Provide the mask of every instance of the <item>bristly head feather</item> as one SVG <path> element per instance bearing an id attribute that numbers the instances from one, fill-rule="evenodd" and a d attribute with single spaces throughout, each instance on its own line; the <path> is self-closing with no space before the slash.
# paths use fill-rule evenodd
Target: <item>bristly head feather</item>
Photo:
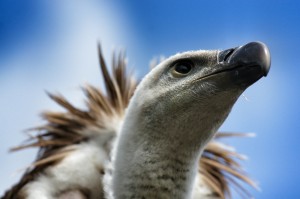
<path id="1" fill-rule="evenodd" d="M 200 160 L 199 171 L 203 180 L 211 189 L 217 196 L 223 199 L 227 198 L 231 198 L 231 186 L 242 197 L 247 198 L 251 198 L 250 193 L 243 187 L 242 182 L 249 185 L 258 190 L 258 188 L 255 182 L 251 180 L 243 170 L 242 166 L 238 162 L 238 160 L 245 160 L 245 156 L 242 155 L 234 151 L 232 147 L 223 144 L 217 140 L 221 138 L 232 137 L 248 137 L 248 134 L 242 133 L 218 133 L 213 141 L 210 142 L 205 149 Z"/>
<path id="2" fill-rule="evenodd" d="M 59 162 L 71 152 L 77 144 L 88 140 L 92 137 L 91 133 L 102 133 L 113 132 L 114 125 L 110 121 L 115 117 L 122 119 L 124 112 L 137 85 L 137 83 L 131 74 L 128 75 L 125 57 L 125 53 L 114 54 L 112 62 L 112 72 L 110 74 L 102 53 L 100 45 L 98 47 L 100 66 L 106 88 L 104 92 L 93 86 L 87 85 L 83 88 L 86 98 L 87 110 L 83 110 L 75 107 L 62 96 L 48 93 L 50 98 L 66 110 L 65 112 L 45 112 L 41 115 L 46 122 L 45 125 L 31 129 L 38 133 L 30 137 L 28 141 L 21 145 L 12 149 L 14 151 L 20 150 L 25 148 L 36 147 L 40 149 L 36 160 L 27 170 L 19 182 L 2 197 L 2 199 L 22 198 L 20 190 L 27 183 L 35 179 L 38 174 L 44 171 L 47 167 L 52 166 Z M 199 171 L 205 184 L 210 187 L 213 193 L 220 198 L 230 197 L 230 186 L 233 186 L 243 196 L 249 196 L 248 192 L 239 184 L 237 180 L 244 182 L 249 185 L 255 187 L 255 183 L 246 176 L 236 159 L 243 159 L 243 156 L 231 150 L 223 145 L 215 139 L 207 145 L 199 164 Z M 241 136 L 239 134 L 218 134 L 216 138 Z"/>
<path id="3" fill-rule="evenodd" d="M 86 85 L 83 89 L 87 99 L 87 110 L 83 110 L 75 107 L 61 95 L 57 94 L 56 95 L 48 93 L 49 97 L 67 111 L 63 112 L 46 112 L 42 113 L 42 118 L 46 121 L 45 125 L 30 129 L 30 131 L 35 131 L 36 135 L 31 135 L 25 143 L 11 149 L 11 151 L 16 151 L 27 148 L 35 147 L 39 149 L 36 160 L 26 171 L 19 182 L 8 191 L 1 199 L 18 198 L 19 192 L 25 184 L 31 181 L 48 167 L 53 166 L 67 156 L 75 148 L 76 144 L 87 141 L 98 133 L 116 133 L 116 130 L 111 121 L 116 118 L 121 120 L 131 97 L 137 85 L 133 75 L 128 74 L 126 65 L 125 54 L 120 52 L 118 56 L 113 56 L 113 64 L 111 73 L 109 73 L 107 65 L 104 59 L 99 44 L 98 49 L 101 72 L 104 78 L 105 92 L 90 85 Z"/>

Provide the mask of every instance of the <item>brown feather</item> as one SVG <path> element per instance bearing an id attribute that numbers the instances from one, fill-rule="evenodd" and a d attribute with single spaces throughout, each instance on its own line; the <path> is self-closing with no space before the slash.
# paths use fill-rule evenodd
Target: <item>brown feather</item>
<path id="1" fill-rule="evenodd" d="M 22 190 L 25 185 L 33 180 L 49 166 L 53 166 L 59 162 L 75 149 L 77 144 L 84 142 L 90 138 L 90 135 L 84 134 L 84 129 L 93 127 L 97 129 L 99 133 L 104 132 L 108 125 L 105 121 L 115 115 L 122 117 L 131 97 L 133 94 L 137 84 L 132 74 L 127 72 L 127 66 L 125 58 L 125 53 L 114 54 L 112 61 L 112 71 L 110 75 L 99 44 L 98 49 L 100 66 L 106 88 L 104 92 L 90 85 L 86 85 L 83 89 L 86 99 L 87 110 L 82 110 L 74 106 L 70 103 L 61 95 L 48 94 L 50 98 L 66 110 L 66 112 L 44 112 L 41 117 L 46 121 L 45 125 L 31 129 L 31 131 L 36 131 L 36 135 L 29 135 L 29 139 L 22 145 L 12 148 L 12 152 L 27 148 L 34 147 L 39 148 L 37 159 L 26 171 L 19 182 L 10 189 L 1 199 L 21 199 L 26 198 Z M 245 134 L 224 133 L 216 135 L 216 139 L 208 144 L 199 163 L 199 172 L 201 173 L 203 181 L 211 188 L 212 194 L 221 198 L 230 197 L 230 186 L 233 186 L 241 195 L 250 196 L 247 192 L 237 180 L 244 182 L 251 186 L 256 187 L 255 183 L 244 174 L 241 167 L 235 159 L 243 159 L 242 155 L 222 147 L 217 140 L 224 137 L 238 137 L 245 136 Z"/>
<path id="2" fill-rule="evenodd" d="M 244 157 L 236 152 L 232 151 L 229 147 L 225 147 L 220 143 L 219 138 L 234 137 L 247 137 L 247 134 L 237 133 L 217 133 L 215 140 L 211 141 L 206 147 L 200 161 L 199 167 L 199 171 L 204 178 L 203 179 L 220 198 L 231 198 L 231 192 L 230 187 L 234 188 L 240 195 L 247 198 L 251 198 L 251 196 L 242 185 L 239 181 L 249 185 L 252 187 L 257 189 L 256 183 L 249 178 L 244 172 L 241 166 L 237 161 L 237 159 L 244 160 Z"/>
<path id="3" fill-rule="evenodd" d="M 87 99 L 86 103 L 88 110 L 82 110 L 75 107 L 62 96 L 48 93 L 49 97 L 59 105 L 64 108 L 67 112 L 44 112 L 41 117 L 46 121 L 45 125 L 30 129 L 32 131 L 36 131 L 36 135 L 30 135 L 28 140 L 25 143 L 11 149 L 11 151 L 16 151 L 27 148 L 35 147 L 39 148 L 38 156 L 34 163 L 26 170 L 20 181 L 4 194 L 0 199 L 21 199 L 26 197 L 22 194 L 22 188 L 28 183 L 33 180 L 49 166 L 53 166 L 62 160 L 73 150 L 76 145 L 89 139 L 89 135 L 85 135 L 83 130 L 92 127 L 98 129 L 98 133 L 105 132 L 108 124 L 105 124 L 106 119 L 118 114 L 121 118 L 137 85 L 133 76 L 127 74 L 127 68 L 124 56 L 121 52 L 117 59 L 113 59 L 114 64 L 112 68 L 112 76 L 109 73 L 99 45 L 99 58 L 101 69 L 104 78 L 104 82 L 106 89 L 106 93 L 90 85 L 86 85 L 83 89 Z"/>

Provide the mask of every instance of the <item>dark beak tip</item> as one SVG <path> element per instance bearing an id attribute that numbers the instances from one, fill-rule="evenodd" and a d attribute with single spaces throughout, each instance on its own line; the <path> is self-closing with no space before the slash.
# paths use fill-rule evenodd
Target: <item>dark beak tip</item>
<path id="1" fill-rule="evenodd" d="M 266 44 L 256 41 L 258 42 L 251 42 L 239 47 L 226 50 L 220 52 L 219 55 L 219 60 L 221 60 L 225 62 L 230 65 L 242 64 L 247 66 L 258 66 L 262 69 L 261 70 L 263 76 L 267 76 L 268 72 L 269 72 L 271 63 L 271 59 L 270 52 Z"/>
<path id="2" fill-rule="evenodd" d="M 267 76 L 269 72 L 271 64 L 271 57 L 269 49 L 264 43 L 260 43 L 263 45 L 262 56 L 263 56 L 262 61 L 263 59 L 262 65 L 261 65 L 264 70 L 264 76 Z"/>
<path id="3" fill-rule="evenodd" d="M 266 44 L 265 44 L 261 42 L 251 42 L 241 47 L 242 48 L 244 48 L 245 56 L 246 56 L 245 58 L 249 60 L 250 59 L 254 60 L 257 64 L 258 65 L 262 68 L 264 77 L 265 75 L 266 77 L 270 69 L 271 63 L 271 59 L 270 52 Z"/>

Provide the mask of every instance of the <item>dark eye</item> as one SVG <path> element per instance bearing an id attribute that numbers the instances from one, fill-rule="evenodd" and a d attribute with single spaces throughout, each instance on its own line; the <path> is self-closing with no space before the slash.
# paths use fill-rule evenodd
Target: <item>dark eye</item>
<path id="1" fill-rule="evenodd" d="M 175 64 L 172 69 L 172 74 L 177 77 L 179 77 L 187 75 L 192 69 L 192 63 L 186 62 L 179 62 Z"/>

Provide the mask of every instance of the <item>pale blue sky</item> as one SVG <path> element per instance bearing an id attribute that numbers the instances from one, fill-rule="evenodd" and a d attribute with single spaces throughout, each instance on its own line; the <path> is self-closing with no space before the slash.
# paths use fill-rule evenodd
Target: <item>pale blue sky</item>
<path id="1" fill-rule="evenodd" d="M 61 92 L 79 106 L 83 104 L 79 86 L 87 82 L 100 85 L 96 47 L 97 42 L 101 40 L 107 58 L 114 47 L 126 47 L 130 66 L 137 70 L 136 74 L 141 78 L 148 70 L 148 63 L 155 56 L 163 55 L 168 56 L 180 51 L 202 49 L 224 49 L 241 45 L 250 41 L 264 41 L 270 48 L 272 59 L 272 66 L 268 76 L 247 90 L 237 103 L 228 119 L 222 127 L 222 131 L 255 132 L 257 137 L 249 139 L 236 139 L 230 142 L 240 151 L 250 157 L 245 165 L 249 174 L 260 183 L 261 192 L 250 189 L 252 194 L 259 199 L 300 198 L 299 186 L 300 182 L 299 140 L 299 97 L 300 69 L 298 65 L 300 40 L 300 16 L 299 12 L 300 1 L 261 1 L 257 0 L 245 1 L 234 0 L 196 1 L 112 1 L 108 3 L 104 1 L 73 1 L 3 0 L 0 4 L 0 89 L 2 94 L 0 99 L 1 143 L 0 147 L 1 169 L 0 194 L 18 179 L 19 173 L 14 177 L 13 173 L 27 165 L 33 158 L 36 151 L 30 150 L 13 154 L 6 153 L 8 148 L 21 142 L 26 137 L 20 132 L 24 129 L 41 124 L 38 114 L 41 110 L 60 109 L 46 97 L 44 91 Z"/>

